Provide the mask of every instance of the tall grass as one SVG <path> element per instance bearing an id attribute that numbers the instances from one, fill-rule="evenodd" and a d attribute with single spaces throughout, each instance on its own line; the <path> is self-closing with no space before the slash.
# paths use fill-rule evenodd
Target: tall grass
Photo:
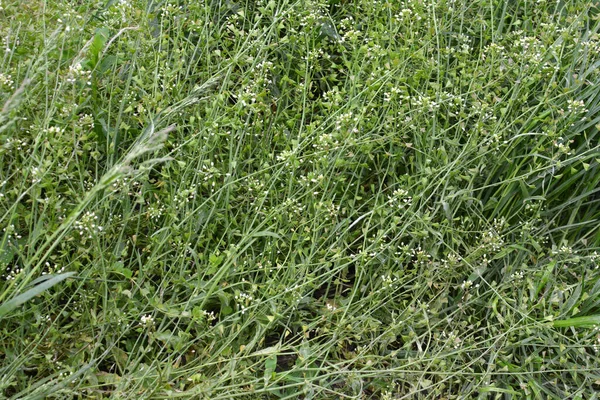
<path id="1" fill-rule="evenodd" d="M 597 4 L 584 1 L 353 1 L 331 0 L 34 2 L 1 0 L 0 31 L 4 45 L 0 63 L 0 265 L 0 391 L 5 398 L 207 398 L 211 399 L 594 398 L 600 380 L 598 366 L 600 297 L 600 159 L 598 135 L 600 124 L 600 42 Z"/>

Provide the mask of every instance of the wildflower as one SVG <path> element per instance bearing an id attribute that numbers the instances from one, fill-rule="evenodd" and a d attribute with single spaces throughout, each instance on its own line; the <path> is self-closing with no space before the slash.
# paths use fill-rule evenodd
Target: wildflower
<path id="1" fill-rule="evenodd" d="M 150 326 L 154 324 L 154 319 L 151 315 L 147 314 L 146 315 L 142 315 L 142 316 L 140 319 L 140 325 L 146 326 Z"/>
<path id="2" fill-rule="evenodd" d="M 240 292 L 234 296 L 234 298 L 238 304 L 242 314 L 244 314 L 245 313 L 247 309 L 254 300 L 254 298 L 249 294 L 242 292 Z"/>
<path id="3" fill-rule="evenodd" d="M 460 286 L 460 287 L 462 290 L 466 290 L 472 286 L 473 284 L 474 283 L 470 280 L 464 280 Z"/>
<path id="4" fill-rule="evenodd" d="M 14 81 L 12 80 L 12 76 L 8 74 L 0 73 L 0 87 L 3 86 L 5 86 L 9 88 L 9 89 L 13 89 L 14 87 Z"/>
<path id="5" fill-rule="evenodd" d="M 103 227 L 98 224 L 99 217 L 93 212 L 87 211 L 81 218 L 81 219 L 75 222 L 74 225 L 75 230 L 79 231 L 80 237 L 86 237 L 90 239 L 94 233 L 99 233 L 103 231 Z"/>
<path id="6" fill-rule="evenodd" d="M 73 65 L 69 66 L 67 82 L 70 83 L 75 83 L 78 79 L 82 79 L 86 81 L 89 86 L 91 83 L 90 81 L 92 73 L 93 72 L 84 70 L 81 64 L 78 63 Z"/>

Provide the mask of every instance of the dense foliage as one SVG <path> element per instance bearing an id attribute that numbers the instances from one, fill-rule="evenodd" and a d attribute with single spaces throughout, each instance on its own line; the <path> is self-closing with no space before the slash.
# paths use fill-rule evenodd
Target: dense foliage
<path id="1" fill-rule="evenodd" d="M 374 399 L 427 398 L 589 398 L 600 389 L 600 254 L 600 24 L 596 1 L 506 0 L 155 0 L 62 1 L 0 0 L 0 298 L 0 396 L 5 398 Z"/>

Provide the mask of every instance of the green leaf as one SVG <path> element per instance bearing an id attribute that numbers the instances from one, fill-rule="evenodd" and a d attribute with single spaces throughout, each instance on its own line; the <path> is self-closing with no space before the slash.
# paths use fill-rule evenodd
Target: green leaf
<path id="1" fill-rule="evenodd" d="M 265 360 L 265 366 L 264 375 L 265 385 L 267 384 L 274 375 L 277 364 L 277 355 L 274 354 L 269 357 Z"/>
<path id="2" fill-rule="evenodd" d="M 538 296 L 552 275 L 556 262 L 552 260 L 546 267 L 542 276 L 539 280 L 536 289 L 535 295 Z"/>
<path id="3" fill-rule="evenodd" d="M 278 352 L 280 348 L 280 345 L 279 344 L 262 349 L 261 349 L 251 354 L 250 356 L 256 356 L 272 354 Z"/>
<path id="4" fill-rule="evenodd" d="M 590 327 L 600 325 L 600 314 L 596 315 L 579 317 L 572 318 L 564 320 L 557 320 L 553 322 L 553 326 L 558 328 L 567 327 Z"/>
<path id="5" fill-rule="evenodd" d="M 117 59 L 114 55 L 107 55 L 100 63 L 98 67 L 98 73 L 103 74 L 113 67 L 116 63 Z"/>
<path id="6" fill-rule="evenodd" d="M 340 35 L 337 32 L 334 25 L 331 21 L 330 22 L 329 20 L 322 23 L 320 29 L 320 33 L 322 37 L 326 37 L 332 40 L 337 41 L 341 39 Z"/>
<path id="7" fill-rule="evenodd" d="M 4 303 L 0 307 L 0 318 L 4 317 L 7 314 L 19 306 L 23 304 L 34 297 L 39 295 L 50 288 L 64 280 L 76 274 L 74 272 L 62 273 L 64 274 L 57 275 L 52 278 L 45 281 Z"/>
<path id="8" fill-rule="evenodd" d="M 0 249 L 0 266 L 4 267 L 9 264 L 12 260 L 15 254 L 15 253 L 11 246 L 4 246 L 6 247 Z"/>
<path id="9" fill-rule="evenodd" d="M 233 308 L 229 305 L 229 298 L 227 294 L 221 291 L 216 294 L 219 299 L 220 303 L 220 313 L 225 316 L 230 315 L 234 312 Z"/>
<path id="10" fill-rule="evenodd" d="M 506 393 L 510 394 L 519 395 L 520 393 L 514 390 L 503 388 L 491 386 L 487 386 L 477 389 L 481 392 L 486 393 L 492 392 L 499 393 Z"/>
<path id="11" fill-rule="evenodd" d="M 563 307 L 563 312 L 568 313 L 569 313 L 580 299 L 583 287 L 583 285 L 579 284 L 575 289 L 573 293 L 565 304 L 564 309 Z"/>
<path id="12" fill-rule="evenodd" d="M 129 359 L 127 352 L 116 346 L 111 347 L 111 352 L 114 360 L 116 361 L 117 365 L 121 371 L 125 370 L 126 367 Z"/>
<path id="13" fill-rule="evenodd" d="M 113 267 L 114 272 L 117 273 L 121 274 L 124 276 L 128 279 L 129 279 L 133 276 L 133 272 L 130 268 L 125 268 L 123 263 L 119 261 L 114 264 Z"/>
<path id="14" fill-rule="evenodd" d="M 105 45 L 108 40 L 109 32 L 108 28 L 98 28 L 95 33 L 90 46 L 89 51 L 89 60 L 90 68 L 95 68 L 100 58 L 100 55 Z"/>
<path id="15" fill-rule="evenodd" d="M 207 270 L 207 274 L 211 275 L 216 273 L 225 257 L 225 255 L 223 254 L 218 255 L 214 253 L 209 256 L 209 265 Z"/>
<path id="16" fill-rule="evenodd" d="M 254 233 L 250 236 L 255 237 L 265 237 L 265 236 L 281 239 L 281 236 L 273 232 L 264 230 L 266 231 L 262 231 Z"/>

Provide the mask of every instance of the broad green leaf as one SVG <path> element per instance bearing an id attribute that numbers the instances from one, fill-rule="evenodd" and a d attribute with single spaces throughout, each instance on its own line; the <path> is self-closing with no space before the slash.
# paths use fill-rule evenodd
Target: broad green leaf
<path id="1" fill-rule="evenodd" d="M 12 260 L 14 256 L 14 250 L 10 247 L 12 246 L 5 246 L 4 248 L 0 249 L 0 266 L 5 266 L 9 264 Z"/>
<path id="2" fill-rule="evenodd" d="M 89 60 L 91 69 L 95 68 L 98 63 L 101 53 L 105 45 L 108 40 L 109 32 L 108 28 L 100 28 L 96 30 L 89 49 Z"/>
<path id="3" fill-rule="evenodd" d="M 277 355 L 275 354 L 268 357 L 265 361 L 265 365 L 264 376 L 265 384 L 269 384 L 268 383 L 273 376 L 274 375 L 277 364 Z"/>

